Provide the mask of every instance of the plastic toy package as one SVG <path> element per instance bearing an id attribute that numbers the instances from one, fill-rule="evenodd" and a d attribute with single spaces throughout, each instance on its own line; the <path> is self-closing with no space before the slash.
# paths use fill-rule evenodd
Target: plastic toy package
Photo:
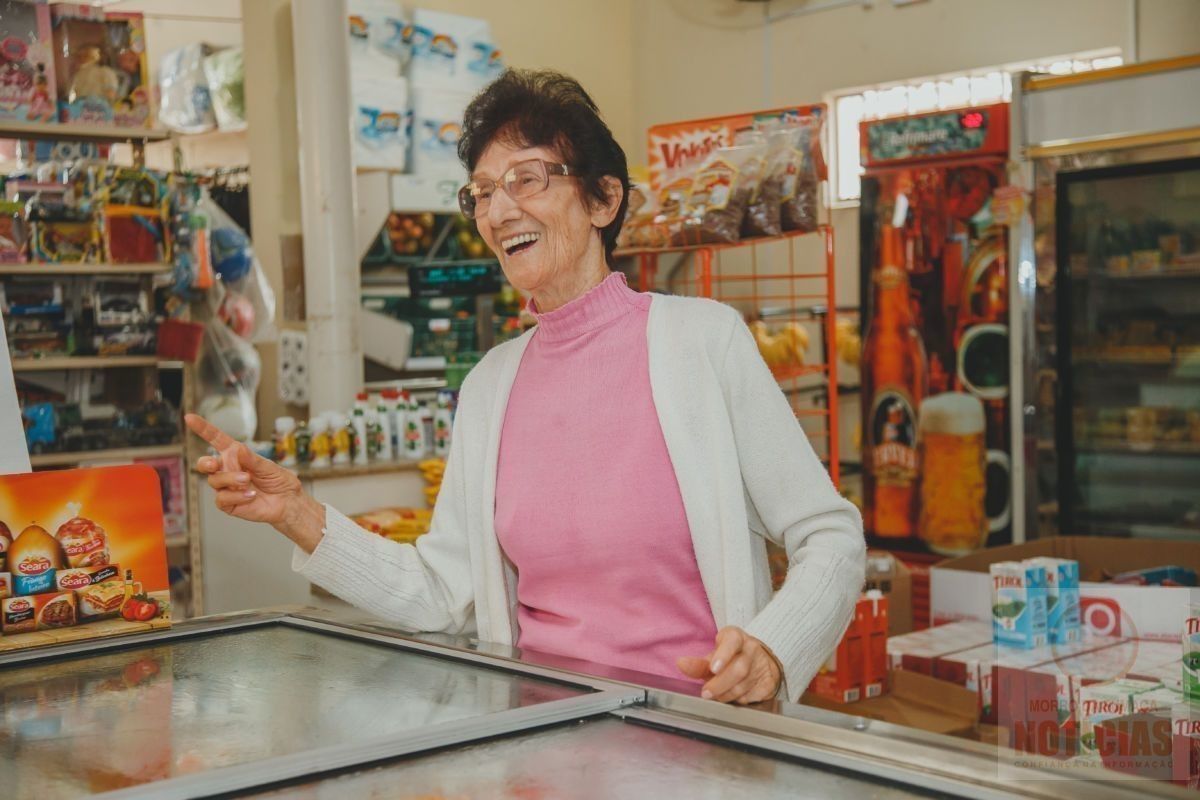
<path id="1" fill-rule="evenodd" d="M 14 201 L 0 200 L 0 263 L 24 263 L 27 259 L 26 245 L 27 241 L 27 228 L 24 217 L 24 205 Z"/>
<path id="2" fill-rule="evenodd" d="M 159 71 L 160 102 L 158 112 L 158 120 L 170 129 L 185 133 L 199 133 L 212 130 L 218 126 L 204 68 L 204 59 L 212 54 L 212 49 L 203 43 L 194 43 L 168 52 L 161 60 Z"/>
<path id="3" fill-rule="evenodd" d="M 51 10 L 59 115 L 60 121 L 88 124 L 145 127 L 151 125 L 151 96 L 146 62 L 143 17 L 138 13 L 105 13 L 102 9 L 80 4 L 56 4 Z"/>
<path id="4" fill-rule="evenodd" d="M 0 0 L 0 119 L 10 119 L 25 122 L 54 120 L 56 113 L 55 69 L 52 54 L 50 13 L 48 6 L 21 0 Z"/>
<path id="5" fill-rule="evenodd" d="M 244 130 L 247 125 L 245 107 L 244 84 L 244 63 L 242 47 L 221 50 L 203 59 L 203 66 L 213 110 L 218 126 L 221 130 L 234 131 Z"/>

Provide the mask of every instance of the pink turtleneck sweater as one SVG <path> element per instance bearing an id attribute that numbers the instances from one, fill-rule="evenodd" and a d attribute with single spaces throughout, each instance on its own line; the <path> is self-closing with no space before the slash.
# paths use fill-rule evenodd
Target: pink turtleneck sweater
<path id="1" fill-rule="evenodd" d="M 622 274 L 615 272 L 587 294 L 551 312 L 537 315 L 538 327 L 524 353 L 511 393 L 501 433 L 496 490 L 495 528 L 503 551 L 518 571 L 519 647 L 683 679 L 674 662 L 680 655 L 705 656 L 713 647 L 716 627 L 698 569 L 682 499 L 651 394 L 646 330 L 652 297 L 630 290 Z"/>

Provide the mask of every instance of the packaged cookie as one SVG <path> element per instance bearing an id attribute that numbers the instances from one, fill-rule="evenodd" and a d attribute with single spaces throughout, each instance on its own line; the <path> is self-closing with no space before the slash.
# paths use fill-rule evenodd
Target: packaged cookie
<path id="1" fill-rule="evenodd" d="M 671 244 L 678 246 L 701 244 L 722 244 L 738 242 L 746 209 L 761 180 L 764 147 L 760 145 L 735 146 L 716 150 L 694 175 L 680 219 L 671 229 Z"/>

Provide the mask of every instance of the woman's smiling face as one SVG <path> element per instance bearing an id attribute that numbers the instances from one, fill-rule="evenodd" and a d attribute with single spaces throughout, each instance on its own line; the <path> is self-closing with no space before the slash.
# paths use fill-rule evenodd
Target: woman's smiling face
<path id="1" fill-rule="evenodd" d="M 514 287 L 535 297 L 567 295 L 581 277 L 577 272 L 597 254 L 604 261 L 603 246 L 597 229 L 611 222 L 613 214 L 605 209 L 592 209 L 582 196 L 578 182 L 573 178 L 551 175 L 546 190 L 516 201 L 501 189 L 494 190 L 486 209 L 475 218 L 479 233 L 498 258 L 505 276 Z M 562 163 L 562 155 L 547 147 L 518 147 L 497 139 L 489 145 L 477 163 L 472 178 L 498 180 L 513 166 L 524 161 L 539 159 L 552 163 Z"/>

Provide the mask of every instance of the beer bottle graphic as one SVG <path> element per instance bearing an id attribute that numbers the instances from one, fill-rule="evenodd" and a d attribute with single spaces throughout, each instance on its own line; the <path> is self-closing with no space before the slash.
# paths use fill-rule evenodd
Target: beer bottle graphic
<path id="1" fill-rule="evenodd" d="M 864 522 L 868 533 L 880 538 L 899 539 L 915 537 L 917 529 L 917 409 L 927 390 L 926 356 L 924 346 L 913 317 L 901 230 L 891 225 L 881 225 L 879 261 L 874 272 L 874 304 L 864 343 Z"/>

